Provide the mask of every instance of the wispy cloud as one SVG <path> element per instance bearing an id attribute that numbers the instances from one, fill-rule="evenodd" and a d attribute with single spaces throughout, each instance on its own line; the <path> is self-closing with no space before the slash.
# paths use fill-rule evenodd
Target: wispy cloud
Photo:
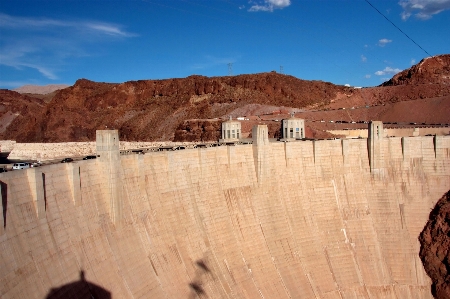
<path id="1" fill-rule="evenodd" d="M 56 26 L 61 27 L 66 26 L 67 23 L 58 20 L 43 18 L 31 18 L 11 16 L 6 14 L 0 13 L 0 28 L 24 28 L 35 29 L 47 27 L 52 27 Z"/>
<path id="2" fill-rule="evenodd" d="M 384 67 L 386 68 L 380 71 L 375 72 L 375 75 L 379 76 L 390 75 L 394 75 L 402 71 L 401 69 L 395 68 L 396 69 L 389 67 Z"/>
<path id="3" fill-rule="evenodd" d="M 408 19 L 410 16 L 414 15 L 417 19 L 425 20 L 429 19 L 434 15 L 446 10 L 450 9 L 450 0 L 408 0 L 404 1 L 400 1 L 399 4 L 403 9 L 401 16 L 404 21 Z"/>
<path id="4" fill-rule="evenodd" d="M 389 43 L 390 43 L 393 41 L 385 38 L 382 39 L 381 38 L 378 42 L 378 46 L 383 47 Z"/>
<path id="5" fill-rule="evenodd" d="M 0 46 L 0 65 L 11 67 L 17 70 L 33 69 L 37 71 L 42 75 L 48 79 L 54 80 L 58 79 L 52 66 L 47 65 L 42 57 L 49 44 L 47 44 L 40 46 L 32 45 L 38 40 L 30 40 L 27 44 L 27 41 L 10 41 L 10 45 Z M 41 40 L 42 44 L 46 41 Z"/>
<path id="6" fill-rule="evenodd" d="M 291 5 L 291 1 L 289 0 L 269 0 L 259 1 L 251 0 L 248 2 L 252 5 L 248 11 L 253 12 L 264 11 L 269 12 L 273 12 L 273 10 L 278 9 L 282 9 Z"/>
<path id="7" fill-rule="evenodd" d="M 367 61 L 367 57 L 366 57 L 363 55 L 361 55 L 361 60 L 362 62 L 366 62 Z"/>
<path id="8" fill-rule="evenodd" d="M 87 33 L 85 32 L 91 31 L 91 33 L 95 32 L 101 34 L 116 36 L 131 37 L 136 36 L 136 34 L 126 31 L 120 25 L 109 23 L 105 23 L 93 21 L 71 21 L 43 18 L 31 18 L 11 16 L 6 14 L 0 13 L 0 28 L 10 29 L 20 29 L 30 31 L 59 29 L 64 28 Z"/>
<path id="9" fill-rule="evenodd" d="M 93 46 L 105 42 L 110 42 L 119 40 L 130 37 L 136 36 L 136 34 L 127 31 L 117 24 L 95 21 L 72 21 L 44 18 L 32 18 L 7 15 L 0 12 L 0 30 L 2 33 L 0 36 L 0 65 L 20 70 L 26 71 L 32 69 L 36 71 L 42 76 L 51 80 L 58 80 L 58 72 L 62 70 L 70 58 L 97 55 Z"/>
<path id="10" fill-rule="evenodd" d="M 410 64 L 413 65 L 417 62 L 416 61 L 415 59 L 411 59 Z"/>
<path id="11" fill-rule="evenodd" d="M 371 78 L 371 75 L 370 74 L 366 74 L 364 77 L 367 79 Z"/>
<path id="12" fill-rule="evenodd" d="M 81 25 L 98 33 L 107 35 L 111 36 L 124 37 L 132 37 L 137 36 L 137 34 L 131 33 L 126 31 L 119 26 L 115 24 L 102 23 L 88 22 L 84 22 L 86 23 L 81 23 Z"/>

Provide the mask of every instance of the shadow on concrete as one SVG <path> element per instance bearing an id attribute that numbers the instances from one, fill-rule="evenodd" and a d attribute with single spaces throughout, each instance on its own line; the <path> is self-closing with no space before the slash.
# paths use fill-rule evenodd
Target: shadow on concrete
<path id="1" fill-rule="evenodd" d="M 201 283 L 196 282 L 193 282 L 189 283 L 190 288 L 195 292 L 197 296 L 201 298 L 205 295 L 207 297 L 203 288 L 201 284 Z"/>
<path id="2" fill-rule="evenodd" d="M 7 205 L 7 184 L 1 181 L 0 180 L 1 196 L 2 207 L 3 219 L 3 226 L 5 229 L 6 225 Z"/>
<path id="3" fill-rule="evenodd" d="M 200 260 L 196 261 L 196 265 L 204 271 L 208 273 L 210 273 L 211 272 L 209 268 L 206 264 L 201 258 Z"/>
<path id="4" fill-rule="evenodd" d="M 195 297 L 204 298 L 208 298 L 208 296 L 204 288 L 203 287 L 204 275 L 211 275 L 212 277 L 212 273 L 205 260 L 204 259 L 200 259 L 195 262 L 195 263 L 197 267 L 193 281 L 189 283 L 189 286 L 192 292 L 190 298 L 197 298 Z"/>
<path id="5" fill-rule="evenodd" d="M 44 207 L 46 211 L 47 209 L 47 200 L 46 183 L 46 178 L 45 173 L 42 173 L 43 190 L 44 196 Z"/>
<path id="6" fill-rule="evenodd" d="M 82 269 L 80 272 L 80 280 L 62 286 L 57 288 L 52 288 L 49 292 L 45 299 L 112 299 L 111 293 L 107 290 L 95 284 L 90 282 L 85 279 L 84 271 Z"/>

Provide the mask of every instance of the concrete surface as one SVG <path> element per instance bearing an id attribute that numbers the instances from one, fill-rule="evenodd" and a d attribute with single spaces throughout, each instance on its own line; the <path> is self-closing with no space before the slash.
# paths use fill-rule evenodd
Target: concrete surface
<path id="1" fill-rule="evenodd" d="M 374 155 L 383 162 L 371 171 L 366 139 L 281 142 L 274 143 L 259 135 L 268 130 L 259 126 L 254 132 L 259 136 L 254 145 L 226 146 L 123 156 L 111 154 L 108 159 L 116 166 L 105 166 L 106 161 L 97 159 L 4 173 L 0 174 L 2 205 L 0 236 L 0 295 L 1 299 L 18 298 L 77 298 L 90 294 L 97 298 L 358 298 L 431 298 L 430 283 L 418 256 L 419 246 L 418 237 L 434 204 L 450 187 L 450 136 L 426 137 L 382 138 Z"/>
<path id="2" fill-rule="evenodd" d="M 450 127 L 446 126 L 440 127 L 426 127 L 394 128 L 384 128 L 383 133 L 384 136 L 401 137 L 417 136 L 436 135 L 442 136 L 443 135 L 450 135 Z M 364 138 L 368 138 L 368 129 L 349 129 L 347 130 L 326 130 L 331 134 L 344 136 L 347 138 L 357 138 L 359 137 Z"/>

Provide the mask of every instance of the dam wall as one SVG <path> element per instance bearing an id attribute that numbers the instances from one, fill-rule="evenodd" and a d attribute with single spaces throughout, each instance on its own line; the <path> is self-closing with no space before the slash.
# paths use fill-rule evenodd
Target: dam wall
<path id="1" fill-rule="evenodd" d="M 286 143 L 270 142 L 259 135 L 253 145 L 225 146 L 153 153 L 142 155 L 109 155 L 112 165 L 106 166 L 105 158 L 10 172 L 0 174 L 2 205 L 0 236 L 0 298 L 16 298 L 124 298 L 368 298 L 432 298 L 429 280 L 418 256 L 420 245 L 417 239 L 435 203 L 450 187 L 450 136 L 380 138 L 371 159 L 378 159 L 371 169 L 367 139 L 304 141 Z M 266 133 L 262 128 L 257 134 Z"/>
<path id="2" fill-rule="evenodd" d="M 450 127 L 446 126 L 442 126 L 440 127 L 420 127 L 398 128 L 386 128 L 385 126 L 383 133 L 385 137 L 403 137 L 416 136 L 439 135 L 450 135 Z M 343 129 L 341 130 L 326 130 L 330 133 L 336 135 L 346 136 L 346 138 L 368 138 L 368 129 Z"/>

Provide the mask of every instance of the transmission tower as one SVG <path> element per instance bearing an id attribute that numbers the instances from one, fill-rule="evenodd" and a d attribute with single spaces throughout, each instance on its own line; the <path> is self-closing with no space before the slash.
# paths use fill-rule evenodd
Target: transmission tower
<path id="1" fill-rule="evenodd" d="M 284 70 L 283 66 L 280 66 L 280 74 L 284 74 Z"/>
<path id="2" fill-rule="evenodd" d="M 231 76 L 233 75 L 232 67 L 233 63 L 228 63 L 228 75 Z"/>

